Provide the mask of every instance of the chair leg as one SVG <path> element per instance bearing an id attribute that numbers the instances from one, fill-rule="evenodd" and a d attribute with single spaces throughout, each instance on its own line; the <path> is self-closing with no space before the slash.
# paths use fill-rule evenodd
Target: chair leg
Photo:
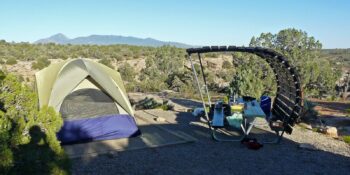
<path id="1" fill-rule="evenodd" d="M 281 141 L 283 137 L 285 131 L 283 129 L 280 134 L 280 131 L 275 131 L 276 133 L 276 138 L 274 140 L 270 141 L 263 141 L 264 144 L 279 144 Z"/>
<path id="2" fill-rule="evenodd" d="M 222 142 L 239 142 L 243 140 L 246 136 L 244 135 L 237 139 L 227 139 L 218 137 L 216 133 L 218 132 L 216 130 L 218 129 L 213 129 L 212 132 L 212 137 L 215 141 Z"/>

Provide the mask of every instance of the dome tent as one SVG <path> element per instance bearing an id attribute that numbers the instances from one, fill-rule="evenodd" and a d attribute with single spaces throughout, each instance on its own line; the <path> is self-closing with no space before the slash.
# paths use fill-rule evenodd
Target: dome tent
<path id="1" fill-rule="evenodd" d="M 106 66 L 87 59 L 73 59 L 51 65 L 35 74 L 36 80 L 36 86 L 38 94 L 40 107 L 47 105 L 52 107 L 58 112 L 60 112 L 64 120 L 64 124 L 57 135 L 59 140 L 63 143 L 69 143 L 111 139 L 122 138 L 134 136 L 140 133 L 136 125 L 134 114 L 125 90 L 120 74 L 116 71 Z"/>

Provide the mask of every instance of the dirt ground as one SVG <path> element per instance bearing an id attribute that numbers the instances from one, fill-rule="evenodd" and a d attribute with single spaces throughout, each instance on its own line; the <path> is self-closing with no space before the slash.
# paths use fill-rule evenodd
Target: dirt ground
<path id="1" fill-rule="evenodd" d="M 315 109 L 318 113 L 321 120 L 325 122 L 326 125 L 335 127 L 338 129 L 338 133 L 340 136 L 345 135 L 350 135 L 350 117 L 348 112 L 347 111 L 350 107 L 350 102 L 348 101 L 338 101 L 332 102 L 315 99 L 310 100 L 315 103 L 316 103 L 316 105 Z"/>
<path id="2" fill-rule="evenodd" d="M 209 130 L 205 122 L 188 112 L 180 112 L 156 110 L 150 110 L 146 112 L 158 117 L 164 118 L 167 121 L 159 123 L 160 126 L 177 133 L 185 133 L 198 140 L 193 143 L 181 144 L 163 147 L 118 152 L 113 156 L 101 155 L 87 159 L 82 158 L 74 159 L 73 164 L 73 174 L 153 174 L 217 174 L 281 174 L 348 174 L 350 169 L 350 146 L 343 142 L 333 139 L 322 134 L 308 130 L 295 126 L 292 135 L 286 135 L 280 144 L 264 144 L 263 148 L 256 150 L 250 150 L 239 142 L 216 142 L 211 138 Z M 256 138 L 260 141 L 266 137 L 272 137 L 271 132 L 253 132 L 251 137 Z M 303 149 L 298 146 L 301 144 L 309 144 L 316 148 L 314 150 Z M 178 101 L 172 100 L 176 103 L 182 104 L 189 103 L 196 103 L 189 100 L 185 101 L 182 99 Z"/>

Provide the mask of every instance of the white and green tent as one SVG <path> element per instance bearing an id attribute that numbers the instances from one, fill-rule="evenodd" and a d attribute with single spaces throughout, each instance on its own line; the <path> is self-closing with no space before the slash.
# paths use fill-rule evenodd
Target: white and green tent
<path id="1" fill-rule="evenodd" d="M 132 131 L 137 129 L 134 118 L 133 117 L 134 113 L 129 101 L 122 79 L 118 71 L 112 69 L 106 66 L 88 59 L 71 59 L 55 64 L 53 64 L 35 74 L 36 80 L 36 84 L 40 106 L 48 105 L 53 107 L 56 111 L 60 112 L 65 121 L 65 125 L 71 122 L 84 121 L 78 125 L 82 128 L 87 127 L 83 125 L 84 122 L 91 121 L 92 129 L 101 128 L 106 126 L 93 126 L 94 123 L 98 118 L 101 122 L 101 118 L 113 116 L 117 123 L 121 116 L 129 116 L 131 123 L 134 125 Z M 94 139 L 90 132 L 88 140 Z M 116 127 L 121 124 L 116 123 Z M 62 129 L 66 129 L 64 125 Z M 113 128 L 119 131 L 118 128 Z M 80 141 L 79 140 L 71 140 L 73 141 Z"/>

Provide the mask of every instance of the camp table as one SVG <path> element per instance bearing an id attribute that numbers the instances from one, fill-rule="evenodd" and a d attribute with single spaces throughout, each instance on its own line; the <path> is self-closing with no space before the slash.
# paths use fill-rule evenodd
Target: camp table
<path id="1" fill-rule="evenodd" d="M 255 100 L 247 101 L 243 101 L 243 98 L 239 98 L 238 101 L 240 103 L 244 103 L 243 116 L 242 113 L 233 113 L 232 116 L 226 116 L 229 124 L 230 126 L 241 129 L 243 133 L 243 135 L 237 139 L 221 139 L 216 136 L 216 132 L 215 131 L 220 128 L 224 127 L 224 118 L 225 118 L 222 105 L 218 105 L 220 104 L 216 102 L 213 114 L 213 118 L 210 125 L 214 127 L 213 137 L 217 140 L 222 141 L 240 141 L 249 135 L 251 129 L 255 126 L 259 124 L 255 122 L 256 117 L 260 117 L 265 118 L 266 116 L 262 109 L 261 108 L 259 103 Z M 242 120 L 237 120 L 234 116 L 238 117 L 240 115 L 242 116 Z"/>
<path id="2" fill-rule="evenodd" d="M 211 100 L 202 62 L 201 54 L 215 52 L 241 52 L 254 54 L 264 59 L 270 66 L 276 76 L 277 90 L 275 100 L 271 110 L 274 118 L 269 118 L 268 124 L 272 130 L 276 133 L 277 139 L 269 143 L 279 143 L 284 133 L 285 132 L 291 135 L 294 124 L 298 121 L 303 110 L 302 91 L 300 78 L 296 68 L 289 64 L 288 60 L 284 56 L 273 50 L 264 48 L 254 47 L 218 46 L 206 46 L 208 47 L 196 48 L 190 48 L 186 50 L 188 54 L 188 58 L 190 62 L 204 110 L 207 105 L 212 106 Z M 217 115 L 220 122 L 215 121 L 215 127 L 209 117 L 209 111 L 203 110 L 211 133 L 214 140 L 219 141 L 237 141 L 233 139 L 221 139 L 216 136 L 215 132 L 220 129 L 222 123 L 221 121 L 222 115 Z M 247 120 L 256 118 L 261 114 L 257 108 L 249 109 L 249 106 L 247 109 L 247 114 L 245 117 Z M 200 67 L 200 72 L 203 81 L 199 81 L 198 73 L 195 67 L 195 63 L 191 56 L 193 54 L 197 55 Z M 245 127 L 245 133 L 249 134 L 248 130 L 255 125 L 255 122 L 250 122 L 248 128 Z M 232 122 L 238 118 L 237 116 L 232 116 Z M 205 83 L 202 87 L 201 82 Z M 250 110 L 255 111 L 251 113 Z"/>
<path id="3" fill-rule="evenodd" d="M 266 116 L 262 109 L 261 110 L 260 104 L 255 100 L 251 100 L 253 101 L 246 101 L 244 102 L 245 106 L 244 109 L 243 118 L 242 129 L 246 137 L 247 136 L 248 136 L 253 126 L 256 126 L 257 122 L 256 124 L 255 119 L 258 117 L 265 118 Z"/>

